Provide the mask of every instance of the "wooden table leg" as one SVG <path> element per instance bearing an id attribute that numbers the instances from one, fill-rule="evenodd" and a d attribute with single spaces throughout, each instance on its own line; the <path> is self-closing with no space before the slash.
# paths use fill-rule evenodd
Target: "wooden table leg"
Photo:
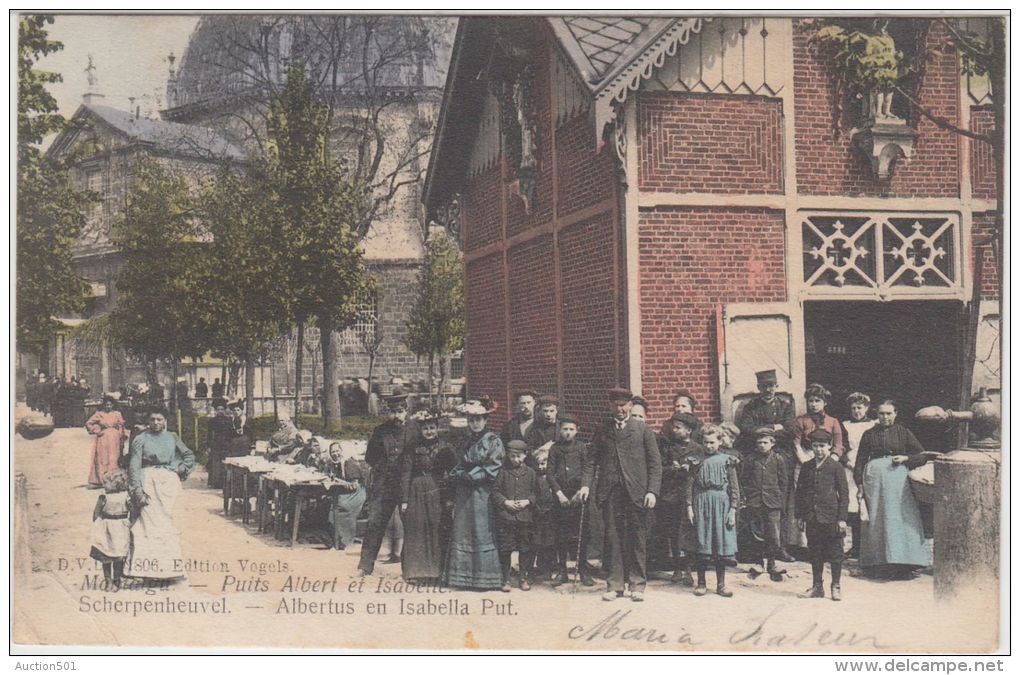
<path id="1" fill-rule="evenodd" d="M 224 515 L 229 517 L 230 513 L 231 496 L 232 476 L 231 468 L 229 465 L 224 467 L 224 475 L 225 479 L 223 487 L 223 501 Z"/>
<path id="2" fill-rule="evenodd" d="M 258 481 L 259 480 L 256 501 L 257 532 L 262 533 L 264 529 L 264 484 L 263 477 L 259 474 Z"/>
<path id="3" fill-rule="evenodd" d="M 292 529 L 291 542 L 292 548 L 296 543 L 298 538 L 300 518 L 301 509 L 304 499 L 299 491 L 295 496 L 295 504 Z"/>
<path id="4" fill-rule="evenodd" d="M 243 496 L 242 515 L 242 522 L 247 525 L 249 521 L 250 512 L 249 477 L 249 473 L 243 470 L 242 475 L 243 484 L 242 491 Z"/>

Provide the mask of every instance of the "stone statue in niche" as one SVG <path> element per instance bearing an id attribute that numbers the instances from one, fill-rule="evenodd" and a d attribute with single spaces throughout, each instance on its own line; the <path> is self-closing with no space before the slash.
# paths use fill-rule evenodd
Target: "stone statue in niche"
<path id="1" fill-rule="evenodd" d="M 531 67 L 525 67 L 517 77 L 512 90 L 512 103 L 515 111 L 520 140 L 520 160 L 517 170 L 518 179 L 511 185 L 511 192 L 519 195 L 524 203 L 525 212 L 530 213 L 532 205 L 538 167 L 536 134 L 536 127 L 528 117 L 530 105 Z"/>

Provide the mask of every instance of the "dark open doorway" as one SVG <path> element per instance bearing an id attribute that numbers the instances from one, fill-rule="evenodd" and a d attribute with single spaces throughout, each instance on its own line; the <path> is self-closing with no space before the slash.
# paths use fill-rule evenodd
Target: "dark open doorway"
<path id="1" fill-rule="evenodd" d="M 868 394 L 875 406 L 884 399 L 895 399 L 899 405 L 898 421 L 913 430 L 927 450 L 949 451 L 954 437 L 944 430 L 916 422 L 914 415 L 919 408 L 932 405 L 955 409 L 959 408 L 962 310 L 961 303 L 948 301 L 839 302 L 807 302 L 804 307 L 805 327 L 806 375 L 808 383 L 819 382 L 834 394 L 828 412 L 841 420 L 849 418 L 845 398 L 855 390 Z"/>

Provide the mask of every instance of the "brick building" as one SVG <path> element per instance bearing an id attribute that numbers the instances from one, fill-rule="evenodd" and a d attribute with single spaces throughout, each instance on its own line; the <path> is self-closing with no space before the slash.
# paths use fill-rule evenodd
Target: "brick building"
<path id="1" fill-rule="evenodd" d="M 807 382 L 822 382 L 834 392 L 835 413 L 850 390 L 902 400 L 904 421 L 921 405 L 960 406 L 965 310 L 977 282 L 982 288 L 975 385 L 999 388 L 999 282 L 992 252 L 980 235 L 993 226 L 995 172 L 989 146 L 939 128 L 894 100 L 893 115 L 876 116 L 834 96 L 833 71 L 812 40 L 820 22 L 805 18 L 471 18 L 460 21 L 424 197 L 430 214 L 460 231 L 465 255 L 467 323 L 465 368 L 470 393 L 494 395 L 504 419 L 513 390 L 526 387 L 560 394 L 564 406 L 589 424 L 604 412 L 604 389 L 622 383 L 647 397 L 655 423 L 667 417 L 672 393 L 681 386 L 694 392 L 703 418 L 728 419 L 755 390 L 754 371 L 775 368 L 782 388 L 799 400 Z M 925 107 L 965 128 L 988 129 L 992 119 L 987 83 L 961 76 L 960 62 L 941 23 L 894 20 L 897 49 L 926 55 L 915 93 Z"/>

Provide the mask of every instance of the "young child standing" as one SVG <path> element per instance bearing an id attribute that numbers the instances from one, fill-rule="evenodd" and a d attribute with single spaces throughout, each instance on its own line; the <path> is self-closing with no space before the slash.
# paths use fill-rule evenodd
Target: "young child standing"
<path id="1" fill-rule="evenodd" d="M 514 551 L 518 552 L 520 571 L 520 588 L 524 591 L 530 590 L 530 570 L 528 565 L 533 563 L 532 541 L 533 517 L 538 491 L 538 479 L 535 470 L 525 464 L 529 448 L 524 441 L 513 440 L 508 445 L 509 464 L 500 471 L 492 490 L 492 500 L 497 513 L 497 537 L 503 584 L 501 591 L 510 592 L 511 557 Z"/>
<path id="2" fill-rule="evenodd" d="M 547 451 L 540 449 L 532 455 L 535 465 L 538 490 L 535 503 L 531 560 L 540 576 L 546 575 L 557 565 L 557 550 L 556 523 L 553 512 L 556 501 L 548 473 L 549 455 Z M 533 569 L 528 565 L 529 572 Z"/>
<path id="3" fill-rule="evenodd" d="M 747 457 L 741 464 L 741 489 L 744 500 L 744 517 L 750 532 L 758 535 L 749 537 L 756 542 L 764 542 L 764 550 L 757 544 L 749 553 L 756 555 L 756 563 L 766 560 L 766 570 L 773 581 L 782 581 L 783 570 L 776 568 L 775 561 L 793 562 L 793 558 L 781 548 L 781 526 L 783 509 L 788 497 L 790 471 L 783 456 L 775 452 L 776 432 L 772 427 L 762 427 L 756 430 L 755 453 Z"/>
<path id="4" fill-rule="evenodd" d="M 660 436 L 658 440 L 663 469 L 662 488 L 656 506 L 656 514 L 653 540 L 657 543 L 660 555 L 671 563 L 674 582 L 687 586 L 695 586 L 691 571 L 690 558 L 697 546 L 694 530 L 687 521 L 686 487 L 693 472 L 705 456 L 703 447 L 692 439 L 693 435 L 701 426 L 696 417 L 689 413 L 680 412 L 673 415 L 670 433 Z"/>
<path id="5" fill-rule="evenodd" d="M 556 526 L 557 572 L 552 582 L 555 587 L 566 582 L 568 577 L 567 566 L 570 557 L 580 551 L 577 568 L 582 584 L 589 587 L 596 585 L 588 567 L 586 526 L 585 533 L 581 533 L 583 504 L 577 494 L 582 485 L 582 473 L 588 450 L 585 443 L 576 438 L 579 429 L 576 417 L 563 413 L 559 418 L 559 439 L 552 447 L 549 460 L 549 482 L 556 500 L 554 510 Z"/>
<path id="6" fill-rule="evenodd" d="M 722 432 L 716 425 L 707 425 L 702 428 L 702 443 L 705 453 L 705 458 L 693 473 L 687 485 L 687 515 L 695 529 L 698 556 L 697 583 L 694 594 L 700 596 L 706 594 L 706 571 L 709 564 L 714 564 L 717 581 L 716 593 L 723 597 L 732 597 L 732 592 L 727 589 L 725 583 L 725 567 L 734 564 L 737 550 L 736 529 L 736 508 L 740 501 L 735 458 L 720 452 Z"/>
<path id="7" fill-rule="evenodd" d="M 125 561 L 129 553 L 130 543 L 129 496 L 127 474 L 119 469 L 107 474 L 103 482 L 104 493 L 98 496 L 93 515 L 90 556 L 102 563 L 104 576 L 108 587 L 119 588 L 123 576 Z"/>
<path id="8" fill-rule="evenodd" d="M 808 436 L 814 456 L 813 460 L 802 465 L 796 495 L 796 516 L 800 526 L 806 534 L 812 568 L 813 586 L 801 597 L 824 598 L 823 580 L 824 566 L 827 561 L 830 565 L 832 577 L 830 596 L 833 601 L 841 601 L 840 579 L 843 556 L 843 541 L 846 525 L 849 492 L 843 468 L 839 462 L 832 454 L 832 435 L 824 429 L 815 429 Z"/>

